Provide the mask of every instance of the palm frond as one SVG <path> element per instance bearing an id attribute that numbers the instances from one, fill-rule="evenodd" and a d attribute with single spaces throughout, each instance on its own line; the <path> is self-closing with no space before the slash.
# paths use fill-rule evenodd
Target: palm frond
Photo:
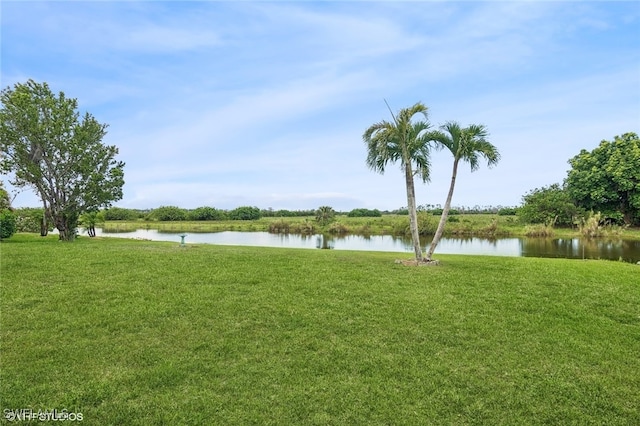
<path id="1" fill-rule="evenodd" d="M 388 162 L 395 162 L 399 160 L 403 169 L 408 161 L 413 162 L 418 165 L 416 173 L 426 181 L 428 177 L 430 139 L 424 137 L 430 128 L 428 121 L 422 120 L 412 121 L 415 115 L 421 114 L 427 119 L 427 107 L 419 102 L 410 107 L 402 109 L 394 116 L 392 112 L 393 123 L 384 120 L 369 127 L 363 134 L 363 140 L 367 145 L 368 153 L 366 162 L 369 167 L 375 171 L 383 173 Z"/>
<path id="2" fill-rule="evenodd" d="M 488 131 L 484 125 L 473 124 L 463 129 L 457 122 L 450 121 L 441 126 L 442 134 L 435 134 L 436 141 L 450 150 L 455 159 L 469 163 L 472 172 L 478 170 L 480 157 L 485 158 L 489 167 L 495 166 L 500 158 L 497 148 L 487 141 Z"/>

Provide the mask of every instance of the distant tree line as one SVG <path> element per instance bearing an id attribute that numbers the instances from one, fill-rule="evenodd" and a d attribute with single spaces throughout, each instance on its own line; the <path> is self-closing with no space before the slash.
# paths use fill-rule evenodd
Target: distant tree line
<path id="1" fill-rule="evenodd" d="M 229 210 L 221 209 L 208 206 L 204 206 L 193 209 L 187 209 L 174 206 L 163 206 L 153 209 L 131 209 L 119 207 L 112 207 L 96 212 L 84 213 L 80 218 L 80 224 L 85 227 L 90 221 L 93 226 L 97 223 L 107 221 L 211 221 L 234 220 L 255 220 L 265 217 L 276 218 L 317 217 L 318 209 L 302 210 L 288 210 L 260 209 L 256 207 L 244 206 Z M 8 235 L 9 229 L 14 229 L 14 232 L 21 232 L 36 233 L 41 232 L 42 219 L 45 212 L 44 208 L 25 207 L 9 209 L 3 208 L 5 212 L 5 228 Z M 461 214 L 486 214 L 515 215 L 519 208 L 514 207 L 488 206 L 463 207 L 452 208 L 449 214 L 454 216 Z M 380 217 L 384 215 L 407 215 L 406 207 L 393 210 L 384 210 L 361 208 L 357 208 L 349 211 L 334 211 L 335 215 L 341 215 L 349 217 Z M 435 216 L 442 214 L 442 207 L 435 205 L 418 206 L 418 210 Z M 53 223 L 49 222 L 47 226 L 49 232 L 53 230 Z M 8 207 L 8 197 L 4 197 L 6 203 Z"/>
<path id="2" fill-rule="evenodd" d="M 230 210 L 221 209 L 205 206 L 194 209 L 187 209 L 174 206 L 162 206 L 151 210 L 129 209 L 118 207 L 112 207 L 101 212 L 103 220 L 114 221 L 155 220 L 160 221 L 205 221 L 228 220 L 255 220 L 265 217 L 281 218 L 290 217 L 316 217 L 318 209 L 304 210 L 287 210 L 261 209 L 257 207 L 243 206 Z M 490 206 L 482 207 L 477 206 L 472 208 L 468 207 L 458 207 L 451 209 L 450 215 L 465 214 L 487 214 L 516 215 L 516 207 L 494 207 Z M 376 209 L 358 208 L 348 211 L 335 211 L 335 215 L 344 215 L 348 217 L 380 217 L 384 215 L 406 215 L 406 208 L 401 208 L 389 211 Z M 437 215 L 441 214 L 442 208 L 434 206 L 420 206 L 417 210 Z M 33 212 L 39 209 L 28 209 Z"/>
<path id="3" fill-rule="evenodd" d="M 507 207 L 499 205 L 497 206 L 481 206 L 477 205 L 472 207 L 466 206 L 459 206 L 451 207 L 448 215 L 458 215 L 463 214 L 467 215 L 480 214 L 497 214 L 503 216 L 516 215 L 517 213 L 518 207 L 513 207 L 509 206 Z M 429 213 L 433 215 L 438 216 L 442 214 L 443 210 L 440 204 L 434 205 L 428 204 L 417 206 L 417 211 Z M 403 207 L 398 209 L 390 211 L 382 211 L 382 214 L 388 214 L 407 215 L 408 211 L 407 207 Z"/>

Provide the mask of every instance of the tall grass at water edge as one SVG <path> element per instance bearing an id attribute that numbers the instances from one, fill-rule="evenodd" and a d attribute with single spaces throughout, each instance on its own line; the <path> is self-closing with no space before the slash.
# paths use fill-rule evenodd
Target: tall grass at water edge
<path id="1" fill-rule="evenodd" d="M 625 228 L 617 225 L 612 225 L 607 223 L 603 223 L 603 218 L 601 212 L 594 213 L 592 212 L 588 217 L 580 222 L 578 226 L 580 233 L 583 237 L 589 238 L 612 237 L 620 237 L 624 234 Z"/>
<path id="2" fill-rule="evenodd" d="M 439 267 L 407 267 L 393 263 L 398 254 L 197 245 L 83 237 L 74 243 L 20 234 L 0 243 L 0 336 L 1 340 L 0 405 L 4 409 L 60 409 L 83 413 L 84 425 L 231 424 L 400 424 L 563 424 L 623 425 L 640 424 L 640 410 L 637 399 L 640 384 L 640 305 L 639 266 L 617 262 L 552 259 L 443 256 Z"/>

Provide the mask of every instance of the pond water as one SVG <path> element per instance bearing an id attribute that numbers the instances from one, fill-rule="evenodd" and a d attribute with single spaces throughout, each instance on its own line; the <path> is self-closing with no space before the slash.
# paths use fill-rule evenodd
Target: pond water
<path id="1" fill-rule="evenodd" d="M 618 239 L 614 240 L 596 239 L 587 240 L 576 238 L 571 239 L 549 238 L 502 238 L 492 239 L 469 237 L 467 238 L 443 238 L 437 248 L 436 253 L 445 254 L 463 254 L 526 257 L 552 257 L 582 259 L 597 259 L 622 260 L 635 263 L 640 261 L 640 241 Z M 343 236 L 284 234 L 274 234 L 266 232 L 247 232 L 226 231 L 211 233 L 186 233 L 185 243 L 205 243 L 209 244 L 321 249 L 396 252 L 413 253 L 413 248 L 410 238 L 386 235 L 378 236 L 347 235 Z M 181 233 L 152 230 L 138 230 L 134 232 L 103 232 L 99 227 L 96 231 L 98 236 L 105 236 L 160 241 L 170 241 L 181 242 Z M 422 247 L 426 249 L 431 240 L 428 238 L 421 241 Z"/>

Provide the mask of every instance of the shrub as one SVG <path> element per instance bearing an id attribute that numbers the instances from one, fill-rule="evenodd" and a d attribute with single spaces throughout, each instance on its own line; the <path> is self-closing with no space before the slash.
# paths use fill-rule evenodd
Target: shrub
<path id="1" fill-rule="evenodd" d="M 420 235 L 430 235 L 435 234 L 438 222 L 432 220 L 432 216 L 428 215 L 426 212 L 418 212 L 418 230 Z M 410 235 L 410 229 L 408 229 L 408 235 Z"/>
<path id="2" fill-rule="evenodd" d="M 525 227 L 525 235 L 529 237 L 554 237 L 554 230 L 552 225 L 548 224 L 538 224 L 534 225 Z"/>
<path id="3" fill-rule="evenodd" d="M 357 228 L 355 232 L 361 235 L 367 236 L 371 234 L 371 228 L 369 224 L 365 224 Z"/>
<path id="4" fill-rule="evenodd" d="M 405 207 L 394 210 L 393 210 L 389 213 L 396 215 L 408 215 L 409 210 Z"/>
<path id="5" fill-rule="evenodd" d="M 41 225 L 44 214 L 44 208 L 20 208 L 13 211 L 16 217 L 16 232 L 41 233 Z M 48 221 L 48 231 L 53 230 L 53 224 Z"/>
<path id="6" fill-rule="evenodd" d="M 309 235 L 315 233 L 315 227 L 313 223 L 308 220 L 304 220 L 303 222 L 299 222 L 290 224 L 290 228 L 289 228 L 291 233 L 296 233 L 305 235 Z"/>
<path id="7" fill-rule="evenodd" d="M 481 233 L 484 235 L 489 236 L 495 236 L 498 232 L 498 223 L 496 219 L 493 219 L 490 224 L 483 228 Z"/>
<path id="8" fill-rule="evenodd" d="M 0 210 L 0 239 L 6 239 L 11 237 L 16 231 L 16 216 L 11 210 L 7 209 Z"/>
<path id="9" fill-rule="evenodd" d="M 572 225 L 576 216 L 581 216 L 583 212 L 575 205 L 570 197 L 568 192 L 557 184 L 553 184 L 548 187 L 538 188 L 531 191 L 522 198 L 524 202 L 522 207 L 517 210 L 521 220 L 527 223 L 548 223 L 553 220 L 554 224 L 568 226 Z"/>
<path id="10" fill-rule="evenodd" d="M 192 220 L 199 221 L 222 220 L 226 219 L 226 215 L 224 211 L 216 209 L 212 207 L 208 207 L 199 207 L 189 212 L 188 216 Z"/>
<path id="11" fill-rule="evenodd" d="M 160 221 L 182 221 L 187 219 L 187 211 L 178 207 L 174 206 L 162 206 L 158 208 L 151 211 L 150 216 L 153 219 Z"/>
<path id="12" fill-rule="evenodd" d="M 359 209 L 354 209 L 350 211 L 347 215 L 349 217 L 381 217 L 382 213 L 377 209 L 373 209 L 373 210 L 362 208 L 357 208 Z"/>
<path id="13" fill-rule="evenodd" d="M 393 235 L 405 235 L 408 233 L 410 236 L 409 227 L 409 219 L 405 217 L 401 218 L 396 219 L 398 220 L 393 221 L 391 227 L 391 231 Z"/>
<path id="14" fill-rule="evenodd" d="M 349 228 L 346 225 L 339 222 L 334 222 L 327 228 L 327 232 L 331 234 L 345 234 L 349 232 Z"/>
<path id="15" fill-rule="evenodd" d="M 228 217 L 233 220 L 256 220 L 260 219 L 262 214 L 260 209 L 256 207 L 245 206 L 241 206 L 229 212 Z"/>
<path id="16" fill-rule="evenodd" d="M 269 223 L 268 230 L 271 233 L 289 233 L 290 227 L 290 223 L 282 219 L 279 219 Z"/>
<path id="17" fill-rule="evenodd" d="M 278 210 L 272 213 L 272 215 L 275 217 L 294 217 L 299 215 L 296 212 L 288 210 Z"/>
<path id="18" fill-rule="evenodd" d="M 600 211 L 601 217 L 601 222 L 606 225 L 625 225 L 624 217 L 624 213 L 617 211 Z"/>
<path id="19" fill-rule="evenodd" d="M 515 207 L 503 207 L 505 208 L 500 208 L 497 213 L 500 216 L 512 216 L 517 214 L 517 208 Z"/>
<path id="20" fill-rule="evenodd" d="M 116 207 L 112 207 L 103 211 L 103 216 L 105 220 L 113 221 L 120 220 L 125 221 L 130 220 L 134 220 L 138 218 L 139 214 L 137 211 L 123 208 Z"/>

